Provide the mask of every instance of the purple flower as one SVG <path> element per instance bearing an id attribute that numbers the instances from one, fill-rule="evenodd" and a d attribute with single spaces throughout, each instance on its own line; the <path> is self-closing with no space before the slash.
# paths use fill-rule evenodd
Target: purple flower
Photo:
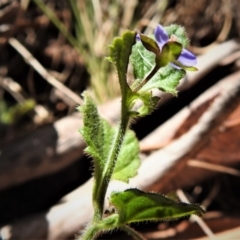
<path id="1" fill-rule="evenodd" d="M 176 37 L 173 35 L 170 39 L 164 28 L 160 25 L 158 25 L 155 30 L 154 33 L 155 38 L 160 49 L 161 50 L 166 43 L 170 41 L 177 41 Z M 186 49 L 182 49 L 182 51 L 180 55 L 177 60 L 178 61 L 183 65 L 186 66 L 193 66 L 197 64 L 196 56 L 192 53 Z M 174 67 L 179 69 L 181 68 L 175 65 L 176 64 L 171 63 Z"/>

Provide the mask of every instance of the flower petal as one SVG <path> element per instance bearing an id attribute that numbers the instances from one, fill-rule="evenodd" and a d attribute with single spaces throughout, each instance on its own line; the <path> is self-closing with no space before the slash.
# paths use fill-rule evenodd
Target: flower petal
<path id="1" fill-rule="evenodd" d="M 157 41 L 160 46 L 161 49 L 165 43 L 168 42 L 169 38 L 168 34 L 167 33 L 164 28 L 160 25 L 158 24 L 156 28 L 155 27 L 154 35 Z"/>
<path id="2" fill-rule="evenodd" d="M 140 33 L 136 34 L 136 41 L 141 41 L 141 39 L 139 34 Z"/>
<path id="3" fill-rule="evenodd" d="M 181 70 L 179 69 L 183 69 L 182 68 L 173 63 L 170 63 L 170 65 L 176 69 Z"/>
<path id="4" fill-rule="evenodd" d="M 189 51 L 185 49 L 183 49 L 181 54 L 177 60 L 182 64 L 185 66 L 193 66 L 197 64 L 197 60 L 195 55 Z"/>

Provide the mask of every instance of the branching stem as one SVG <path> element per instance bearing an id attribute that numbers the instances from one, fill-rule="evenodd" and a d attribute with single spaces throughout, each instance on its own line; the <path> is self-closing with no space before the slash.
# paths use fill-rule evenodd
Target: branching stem
<path id="1" fill-rule="evenodd" d="M 118 218 L 118 214 L 114 214 L 110 216 L 101 220 L 98 222 L 97 223 L 95 222 L 90 223 L 88 227 L 82 235 L 78 238 L 75 240 L 92 240 L 98 235 L 101 233 L 109 231 L 117 227 Z"/>
<path id="2" fill-rule="evenodd" d="M 156 74 L 159 69 L 159 68 L 156 64 L 152 69 L 147 75 L 142 82 L 133 89 L 133 92 L 138 92 L 151 78 Z"/>

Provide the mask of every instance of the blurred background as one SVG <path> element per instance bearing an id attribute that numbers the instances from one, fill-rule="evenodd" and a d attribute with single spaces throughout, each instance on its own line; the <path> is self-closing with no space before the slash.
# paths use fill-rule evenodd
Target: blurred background
<path id="1" fill-rule="evenodd" d="M 83 228 L 91 214 L 91 177 L 92 173 L 91 160 L 83 155 L 84 143 L 78 131 L 82 124 L 81 116 L 76 111 L 76 107 L 82 103 L 81 93 L 86 89 L 90 91 L 98 104 L 101 115 L 113 124 L 117 122 L 118 118 L 120 92 L 115 71 L 105 59 L 109 45 L 114 37 L 119 35 L 126 29 L 136 30 L 150 35 L 158 23 L 166 26 L 175 23 L 184 26 L 190 40 L 189 49 L 198 56 L 198 73 L 188 74 L 179 87 L 179 96 L 176 98 L 166 94 L 161 95 L 162 100 L 154 113 L 135 122 L 132 127 L 140 141 L 141 155 L 146 171 L 133 182 L 141 188 L 169 194 L 174 198 L 201 204 L 207 211 L 201 222 L 193 218 L 167 223 L 142 224 L 134 226 L 149 239 L 240 239 L 240 209 L 239 204 L 240 192 L 239 171 L 240 163 L 240 50 L 239 46 L 240 28 L 240 2 L 236 0 L 177 0 L 57 0 L 0 0 L 0 228 L 0 235 L 5 239 L 71 239 Z M 121 231 L 98 238 L 101 239 L 128 239 Z M 175 149 L 173 161 L 168 153 L 164 160 L 154 156 L 160 156 L 165 149 Z M 141 185 L 145 175 L 154 175 L 149 181 Z M 156 166 L 153 170 L 148 162 L 156 161 Z M 169 162 L 169 166 L 162 165 L 161 162 Z M 199 130 L 194 132 L 193 127 Z"/>

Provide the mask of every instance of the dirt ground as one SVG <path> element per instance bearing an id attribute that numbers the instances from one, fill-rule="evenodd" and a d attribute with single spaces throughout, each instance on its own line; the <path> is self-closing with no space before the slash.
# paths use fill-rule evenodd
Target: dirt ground
<path id="1" fill-rule="evenodd" d="M 87 7 L 90 1 L 80 1 L 84 12 L 91 11 L 94 19 L 100 17 L 102 26 L 96 26 L 96 39 L 92 39 L 93 47 L 84 41 L 79 49 L 85 50 L 81 54 L 69 37 L 64 34 L 65 29 L 77 39 L 74 17 L 67 1 L 44 0 L 44 4 L 53 11 L 64 27 L 57 28 L 55 23 L 40 8 L 34 0 L 0 0 L 0 235 L 5 239 L 73 239 L 75 234 L 84 227 L 88 213 L 92 169 L 90 159 L 83 155 L 84 143 L 77 130 L 81 125 L 81 119 L 75 108 L 81 103 L 81 93 L 86 89 L 90 89 L 96 97 L 102 115 L 112 122 L 116 122 L 118 106 L 119 88 L 115 88 L 114 76 L 109 73 L 108 77 L 112 82 L 103 83 L 111 90 L 106 91 L 99 85 L 94 85 L 92 70 L 88 54 L 90 50 L 96 55 L 97 62 L 106 55 L 106 45 L 111 42 L 113 33 L 118 33 L 127 28 L 149 33 L 159 23 L 166 25 L 176 23 L 185 27 L 190 41 L 189 49 L 197 55 L 199 60 L 198 71 L 195 76 L 190 74 L 179 89 L 179 96 L 175 98 L 163 95 L 162 102 L 154 113 L 134 123 L 132 127 L 140 141 L 141 155 L 146 166 L 146 173 L 153 175 L 149 182 L 142 185 L 144 173 L 136 181 L 142 188 L 176 196 L 182 201 L 186 201 L 185 196 L 191 202 L 201 204 L 207 211 L 201 220 L 193 218 L 171 222 L 149 223 L 133 225 L 148 239 L 240 239 L 240 208 L 239 204 L 240 192 L 240 101 L 239 97 L 240 81 L 240 14 L 240 2 L 236 0 L 199 0 L 159 1 L 155 0 L 135 1 L 117 1 L 99 0 L 102 16 Z M 162 173 L 148 165 L 151 161 L 159 165 L 159 157 L 165 151 L 169 151 L 176 148 L 173 164 Z M 120 232 L 100 236 L 99 239 L 131 239 Z M 169 153 L 166 160 L 171 158 Z"/>

